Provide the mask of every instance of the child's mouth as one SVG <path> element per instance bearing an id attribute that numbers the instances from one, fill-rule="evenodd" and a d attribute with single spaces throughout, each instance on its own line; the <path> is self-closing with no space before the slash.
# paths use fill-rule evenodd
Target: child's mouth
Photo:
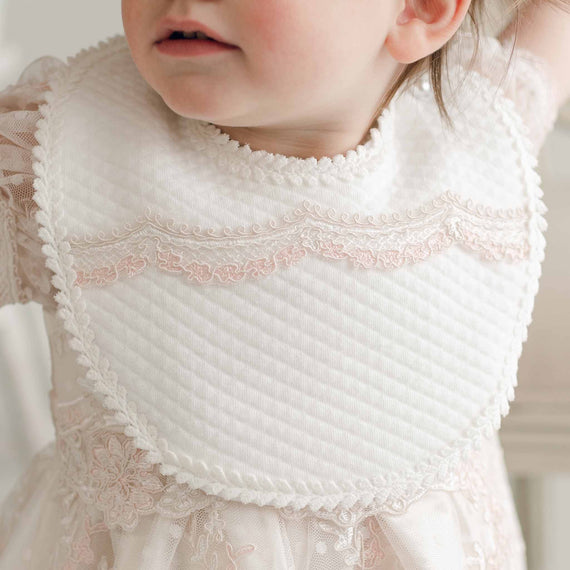
<path id="1" fill-rule="evenodd" d="M 224 52 L 236 49 L 238 47 L 232 45 L 219 42 L 210 38 L 195 37 L 189 38 L 178 32 L 174 32 L 170 37 L 156 43 L 157 48 L 161 53 L 175 57 L 185 57 L 203 55 Z"/>
<path id="2" fill-rule="evenodd" d="M 215 42 L 220 43 L 213 39 L 202 33 L 196 32 L 183 32 L 175 31 L 166 39 L 175 40 L 203 40 Z"/>

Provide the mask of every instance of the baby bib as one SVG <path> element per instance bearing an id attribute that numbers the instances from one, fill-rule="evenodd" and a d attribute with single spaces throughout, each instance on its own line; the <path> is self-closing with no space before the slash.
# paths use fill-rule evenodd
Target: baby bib
<path id="1" fill-rule="evenodd" d="M 327 509 L 359 503 L 397 511 L 401 502 L 435 485 L 500 425 L 514 395 L 518 362 L 531 318 L 544 252 L 545 211 L 536 166 L 519 114 L 497 88 L 476 71 L 467 75 L 456 105 L 450 109 L 457 130 L 444 129 L 432 95 L 418 87 L 393 100 L 371 130 L 368 141 L 343 155 L 316 160 L 281 156 L 238 144 L 211 123 L 176 115 L 138 72 L 123 34 L 78 53 L 52 78 L 36 136 L 34 197 L 47 266 L 52 270 L 58 310 L 83 373 L 77 380 L 94 393 L 163 474 L 226 499 L 279 507 Z M 457 60 L 450 68 L 452 78 L 461 78 L 465 63 Z"/>

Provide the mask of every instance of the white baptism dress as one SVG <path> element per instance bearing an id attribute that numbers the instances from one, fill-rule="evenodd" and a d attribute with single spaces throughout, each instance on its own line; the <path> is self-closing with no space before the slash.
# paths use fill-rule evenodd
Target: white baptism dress
<path id="1" fill-rule="evenodd" d="M 240 145 L 211 123 L 177 116 L 137 72 L 123 34 L 106 40 L 63 61 L 47 55 L 34 61 L 0 95 L 0 304 L 37 302 L 42 305 L 52 360 L 50 402 L 57 438 L 37 454 L 4 503 L 1 511 L 0 569 L 69 570 L 525 570 L 525 550 L 497 433 L 513 399 L 518 361 L 527 332 L 544 256 L 545 207 L 536 166 L 538 152 L 557 115 L 546 62 L 519 49 L 501 85 L 511 47 L 485 36 L 470 69 L 473 36 L 463 33 L 449 61 L 456 99 L 444 82 L 444 96 L 456 131 L 445 129 L 425 77 L 390 103 L 358 148 L 332 158 L 290 158 Z"/>

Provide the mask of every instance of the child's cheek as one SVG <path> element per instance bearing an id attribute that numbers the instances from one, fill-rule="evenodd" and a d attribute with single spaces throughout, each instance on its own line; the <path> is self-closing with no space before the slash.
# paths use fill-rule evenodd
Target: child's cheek
<path id="1" fill-rule="evenodd" d="M 291 8 L 291 3 L 284 0 L 266 0 L 260 1 L 254 0 L 246 4 L 248 8 L 244 18 L 246 25 L 244 30 L 246 34 L 253 34 L 255 39 L 252 43 L 270 54 L 282 53 L 288 51 L 295 42 L 295 38 L 301 39 L 298 25 Z"/>

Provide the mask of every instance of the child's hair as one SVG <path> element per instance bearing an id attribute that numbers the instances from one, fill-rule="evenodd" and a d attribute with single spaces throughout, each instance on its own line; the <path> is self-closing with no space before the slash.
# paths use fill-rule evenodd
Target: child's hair
<path id="1" fill-rule="evenodd" d="M 453 36 L 449 41 L 436 51 L 421 59 L 407 65 L 395 79 L 384 96 L 374 116 L 373 122 L 375 122 L 393 98 L 401 90 L 405 89 L 415 82 L 425 71 L 429 71 L 429 79 L 440 115 L 448 127 L 452 127 L 453 123 L 445 106 L 442 95 L 442 74 L 447 68 L 447 56 L 457 37 Z M 480 34 L 479 27 L 483 21 L 486 7 L 486 0 L 472 0 L 467 12 L 473 28 L 472 33 L 475 39 L 475 46 L 471 61 L 472 63 L 476 57 L 479 46 Z M 570 0 L 508 0 L 507 12 L 514 12 L 513 22 L 515 31 L 514 35 L 516 40 L 520 18 L 520 10 L 523 5 L 532 4 L 548 3 L 570 12 Z M 511 51 L 509 61 L 503 79 L 507 72 L 511 62 L 513 51 Z M 470 22 L 466 19 L 460 29 Z"/>

